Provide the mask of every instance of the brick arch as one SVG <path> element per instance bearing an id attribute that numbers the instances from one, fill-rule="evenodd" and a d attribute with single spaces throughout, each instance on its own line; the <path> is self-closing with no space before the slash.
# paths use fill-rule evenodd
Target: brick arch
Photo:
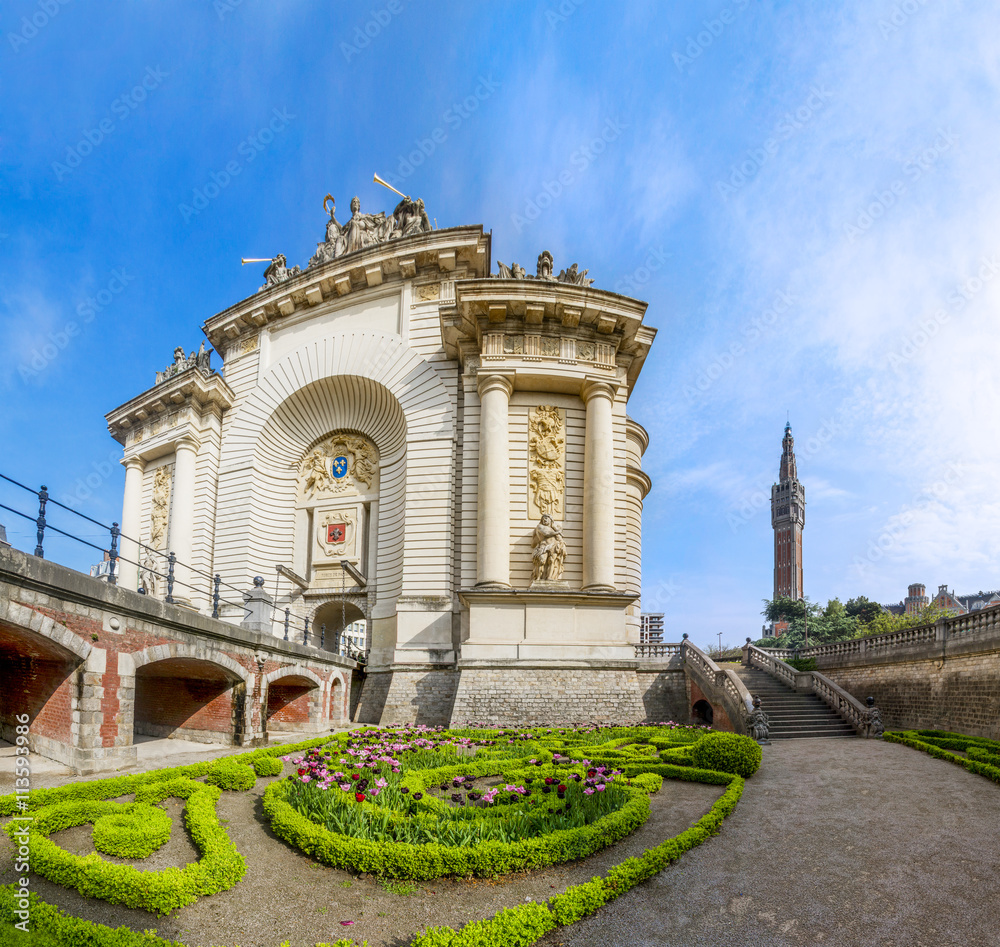
<path id="1" fill-rule="evenodd" d="M 214 664 L 225 668 L 249 686 L 252 674 L 244 667 L 224 653 L 213 651 L 206 652 L 194 646 L 178 642 L 152 646 L 140 651 L 129 654 L 135 669 L 164 660 L 179 658 L 187 658 Z"/>
<path id="2" fill-rule="evenodd" d="M 65 626 L 39 612 L 13 601 L 0 599 L 0 622 L 5 622 L 31 634 L 36 634 L 48 639 L 76 656 L 82 661 L 86 661 L 93 649 L 92 645 L 76 635 Z"/>
<path id="3" fill-rule="evenodd" d="M 270 672 L 264 676 L 262 684 L 265 687 L 269 686 L 272 682 L 286 676 L 301 676 L 313 681 L 321 689 L 324 685 L 324 680 L 308 668 L 298 665 L 289 665 Z"/>

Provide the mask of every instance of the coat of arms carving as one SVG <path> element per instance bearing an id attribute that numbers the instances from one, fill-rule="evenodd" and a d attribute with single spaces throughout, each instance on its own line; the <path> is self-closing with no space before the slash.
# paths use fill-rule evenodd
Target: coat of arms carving
<path id="1" fill-rule="evenodd" d="M 309 451 L 300 464 L 299 473 L 300 492 L 303 499 L 310 500 L 325 495 L 366 492 L 376 488 L 378 460 L 377 450 L 369 438 L 349 433 L 335 433 Z"/>
<path id="2" fill-rule="evenodd" d="M 529 412 L 529 465 L 528 475 L 529 497 L 529 514 L 531 518 L 547 515 L 555 519 L 562 519 L 564 513 L 565 465 L 565 422 L 562 410 L 551 405 L 540 405 Z"/>

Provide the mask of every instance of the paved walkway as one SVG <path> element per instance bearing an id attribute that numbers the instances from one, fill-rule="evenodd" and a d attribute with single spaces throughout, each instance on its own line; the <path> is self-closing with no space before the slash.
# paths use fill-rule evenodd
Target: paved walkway
<path id="1" fill-rule="evenodd" d="M 762 947 L 821 943 L 838 947 L 994 947 L 1000 944 L 1000 786 L 954 765 L 900 745 L 864 740 L 799 739 L 778 741 L 764 748 L 763 768 L 748 782 L 740 803 L 716 837 L 684 855 L 678 863 L 604 908 L 596 916 L 546 937 L 542 944 L 578 947 L 678 945 L 689 947 Z"/>

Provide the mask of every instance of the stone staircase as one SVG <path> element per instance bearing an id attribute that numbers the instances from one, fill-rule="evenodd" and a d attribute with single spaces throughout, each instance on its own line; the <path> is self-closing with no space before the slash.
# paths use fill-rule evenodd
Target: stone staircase
<path id="1" fill-rule="evenodd" d="M 764 671 L 750 667 L 739 667 L 735 672 L 752 695 L 760 697 L 761 707 L 769 718 L 769 739 L 816 737 L 850 737 L 856 735 L 854 729 L 815 694 L 798 693 Z"/>

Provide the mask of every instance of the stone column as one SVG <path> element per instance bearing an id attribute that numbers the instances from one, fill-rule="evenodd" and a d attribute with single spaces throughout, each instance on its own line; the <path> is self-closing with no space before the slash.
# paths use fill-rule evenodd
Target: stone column
<path id="1" fill-rule="evenodd" d="M 478 388 L 481 404 L 479 446 L 477 552 L 477 586 L 510 587 L 509 538 L 509 440 L 508 423 L 509 401 L 513 388 L 511 377 L 501 374 L 479 374 Z"/>
<path id="2" fill-rule="evenodd" d="M 122 535 L 120 553 L 118 585 L 131 591 L 138 590 L 138 563 L 140 559 L 139 544 L 141 525 L 141 503 L 143 474 L 146 464 L 144 460 L 136 456 L 122 461 L 125 468 L 125 481 L 121 529 Z"/>
<path id="3" fill-rule="evenodd" d="M 196 459 L 198 444 L 192 437 L 184 437 L 176 443 L 172 506 L 169 523 L 169 537 L 168 550 L 175 553 L 177 561 L 173 597 L 176 604 L 191 604 L 193 591 L 192 587 L 200 577 L 193 573 L 189 567 L 193 557 L 193 547 Z"/>
<path id="4" fill-rule="evenodd" d="M 587 379 L 582 386 L 581 396 L 586 406 L 584 475 L 583 532 L 583 589 L 595 591 L 615 590 L 615 517 L 613 404 L 616 386 L 604 380 Z"/>

